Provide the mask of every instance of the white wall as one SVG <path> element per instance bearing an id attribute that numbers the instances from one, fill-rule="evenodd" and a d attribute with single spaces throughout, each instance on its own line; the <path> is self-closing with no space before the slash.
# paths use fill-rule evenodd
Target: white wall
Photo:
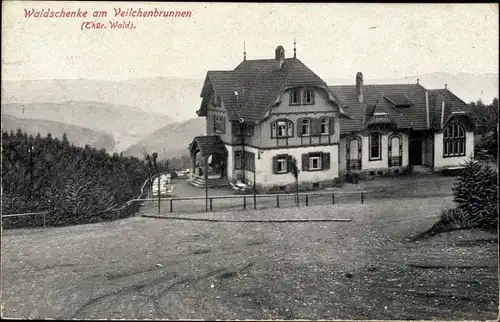
<path id="1" fill-rule="evenodd" d="M 257 184 L 264 186 L 284 185 L 294 183 L 294 178 L 291 173 L 279 174 L 273 174 L 273 157 L 282 154 L 286 154 L 294 156 L 297 160 L 298 166 L 300 171 L 299 176 L 299 182 L 317 182 L 327 180 L 332 180 L 338 176 L 338 145 L 332 145 L 330 146 L 307 147 L 283 149 L 262 150 L 260 161 L 258 158 L 258 152 L 256 148 L 246 147 L 244 149 L 255 154 L 256 170 L 256 180 Z M 330 167 L 328 170 L 318 171 L 302 171 L 302 154 L 310 153 L 313 152 L 330 152 Z M 253 173 L 247 171 L 247 180 L 253 181 Z"/>
<path id="2" fill-rule="evenodd" d="M 368 170 L 388 168 L 388 144 L 389 136 L 394 133 L 399 133 L 401 136 L 403 145 L 402 150 L 402 166 L 407 166 L 409 160 L 408 156 L 409 146 L 408 135 L 400 132 L 389 132 L 385 133 L 382 133 L 381 140 L 382 145 L 381 150 L 381 160 L 377 160 L 369 161 L 369 133 L 357 134 L 362 140 L 362 170 Z M 347 140 L 352 137 L 342 137 L 340 140 L 339 153 L 340 151 L 339 170 L 342 172 L 346 171 L 346 148 Z M 400 148 L 392 146 L 393 151 Z"/>
<path id="3" fill-rule="evenodd" d="M 443 133 L 442 132 L 434 134 L 434 168 L 440 168 L 460 166 L 467 160 L 473 158 L 474 154 L 474 132 L 466 132 L 466 147 L 465 145 L 466 152 L 466 156 L 448 157 L 443 157 Z"/>

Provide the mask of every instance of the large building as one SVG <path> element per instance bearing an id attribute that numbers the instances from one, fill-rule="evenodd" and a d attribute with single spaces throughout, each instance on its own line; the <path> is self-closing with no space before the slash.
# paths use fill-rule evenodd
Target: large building
<path id="1" fill-rule="evenodd" d="M 202 103 L 197 115 L 206 118 L 206 136 L 196 136 L 190 146 L 194 170 L 197 163 L 206 164 L 210 173 L 219 176 L 218 183 L 240 181 L 253 184 L 253 180 L 262 191 L 294 184 L 294 177 L 290 174 L 292 157 L 296 160 L 300 170 L 299 181 L 300 185 L 317 187 L 332 185 L 335 179 L 349 171 L 374 175 L 388 172 L 395 173 L 403 171 L 409 166 L 423 166 L 436 170 L 461 166 L 464 160 L 473 156 L 474 126 L 465 103 L 447 89 L 428 90 L 419 84 L 363 85 L 363 74 L 357 73 L 354 86 L 329 86 L 297 58 L 286 58 L 284 47 L 278 46 L 272 59 L 244 60 L 232 71 L 208 71 L 201 91 Z M 198 180 L 205 180 L 195 174 Z"/>

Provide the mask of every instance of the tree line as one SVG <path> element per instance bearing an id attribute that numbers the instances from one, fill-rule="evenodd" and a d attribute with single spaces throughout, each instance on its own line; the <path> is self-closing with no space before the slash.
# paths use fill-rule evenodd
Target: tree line
<path id="1" fill-rule="evenodd" d="M 19 130 L 15 133 L 2 131 L 2 215 L 20 213 L 47 211 L 52 225 L 102 221 L 106 215 L 106 212 L 119 206 L 139 195 L 141 187 L 147 178 L 164 169 L 156 162 L 157 154 L 148 155 L 144 160 L 134 157 L 125 157 L 121 154 L 108 154 L 105 149 L 97 149 L 90 146 L 78 147 L 70 143 L 64 134 L 62 139 L 53 138 L 51 134 L 43 137 L 39 134 L 34 137 Z"/>
<path id="2" fill-rule="evenodd" d="M 497 157 L 498 143 L 498 125 L 499 105 L 498 98 L 495 97 L 490 104 L 484 104 L 480 99 L 476 102 L 472 102 L 469 104 L 471 116 L 476 125 L 476 135 L 480 135 L 480 139 L 475 145 L 475 150 L 486 150 L 489 154 L 495 158 Z"/>

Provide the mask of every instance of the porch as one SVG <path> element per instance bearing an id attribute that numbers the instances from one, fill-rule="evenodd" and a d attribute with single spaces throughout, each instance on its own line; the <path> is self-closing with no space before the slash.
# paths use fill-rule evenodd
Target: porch
<path id="1" fill-rule="evenodd" d="M 221 187 L 230 185 L 227 179 L 227 150 L 224 144 L 221 140 L 219 136 L 199 136 L 194 138 L 189 147 L 191 159 L 191 175 L 187 182 L 196 187 Z"/>

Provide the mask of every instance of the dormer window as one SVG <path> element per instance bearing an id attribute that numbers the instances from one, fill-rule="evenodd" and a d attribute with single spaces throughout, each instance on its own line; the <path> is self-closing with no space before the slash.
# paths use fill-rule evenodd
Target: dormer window
<path id="1" fill-rule="evenodd" d="M 296 89 L 290 92 L 290 105 L 297 105 L 301 104 L 301 95 L 300 90 Z"/>
<path id="2" fill-rule="evenodd" d="M 304 91 L 304 104 L 314 104 L 314 91 L 312 90 L 308 90 Z"/>

